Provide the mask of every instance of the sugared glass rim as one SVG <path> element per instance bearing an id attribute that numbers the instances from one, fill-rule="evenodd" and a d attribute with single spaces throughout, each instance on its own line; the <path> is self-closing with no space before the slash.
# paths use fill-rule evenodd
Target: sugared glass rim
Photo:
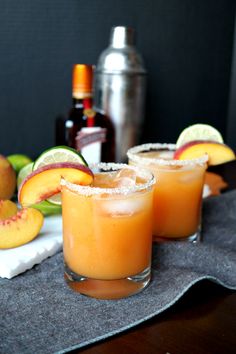
<path id="1" fill-rule="evenodd" d="M 176 150 L 176 146 L 175 144 L 163 143 L 146 143 L 148 144 L 143 144 L 135 146 L 131 148 L 127 151 L 127 155 L 130 160 L 136 162 L 136 163 L 140 163 L 140 162 L 145 165 L 150 165 L 150 163 L 159 164 L 157 165 L 166 166 L 176 166 L 199 165 L 204 165 L 208 160 L 208 156 L 209 155 L 205 154 L 198 158 L 189 159 L 181 160 L 173 160 L 175 159 L 170 160 L 161 158 L 154 158 L 137 155 L 138 153 L 147 151 L 165 149 L 171 151 L 172 151 Z"/>
<path id="2" fill-rule="evenodd" d="M 93 164 L 88 167 L 92 170 L 96 168 L 99 168 L 103 170 L 103 172 L 110 172 L 122 169 L 123 168 L 130 169 L 135 171 L 139 177 L 143 178 L 148 181 L 142 184 L 127 187 L 111 188 L 105 188 L 89 186 L 78 185 L 65 180 L 63 177 L 61 180 L 61 185 L 66 187 L 70 190 L 77 193 L 87 196 L 106 194 L 112 195 L 116 195 L 118 194 L 123 195 L 127 195 L 150 188 L 150 187 L 156 183 L 156 179 L 151 172 L 145 169 L 141 169 L 134 166 L 131 166 L 127 164 L 119 163 L 99 163 L 97 164 Z"/>

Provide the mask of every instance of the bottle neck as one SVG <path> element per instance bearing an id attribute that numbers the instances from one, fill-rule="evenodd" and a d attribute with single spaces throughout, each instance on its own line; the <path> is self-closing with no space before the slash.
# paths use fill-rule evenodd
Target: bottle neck
<path id="1" fill-rule="evenodd" d="M 78 99 L 73 97 L 73 107 L 82 111 L 82 113 L 84 121 L 86 121 L 86 126 L 89 127 L 94 127 L 95 122 L 94 118 L 95 116 L 95 112 L 92 107 L 92 98 L 88 98 Z"/>
<path id="2" fill-rule="evenodd" d="M 87 98 L 77 98 L 73 96 L 72 98 L 73 106 L 73 107 L 77 108 L 86 109 L 92 109 L 92 99 L 91 97 Z"/>

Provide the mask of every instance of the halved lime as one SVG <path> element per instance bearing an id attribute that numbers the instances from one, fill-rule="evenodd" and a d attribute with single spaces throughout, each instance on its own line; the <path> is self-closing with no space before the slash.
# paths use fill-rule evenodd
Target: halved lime
<path id="1" fill-rule="evenodd" d="M 79 163 L 83 165 L 88 165 L 87 163 L 81 154 L 76 150 L 72 148 L 65 146 L 58 146 L 45 150 L 35 161 L 33 167 L 33 171 L 41 167 L 52 163 L 65 162 L 74 162 Z M 59 193 L 47 199 L 49 202 L 54 204 L 61 205 L 61 194 Z"/>
<path id="2" fill-rule="evenodd" d="M 176 147 L 177 149 L 181 146 L 188 142 L 196 140 L 200 140 L 213 141 L 220 143 L 224 143 L 223 138 L 221 134 L 217 129 L 210 125 L 206 124 L 194 124 L 184 129 L 179 136 L 176 143 Z"/>

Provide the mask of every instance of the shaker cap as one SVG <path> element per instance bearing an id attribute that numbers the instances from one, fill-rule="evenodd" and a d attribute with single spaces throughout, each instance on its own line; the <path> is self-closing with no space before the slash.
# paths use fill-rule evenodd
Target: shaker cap
<path id="1" fill-rule="evenodd" d="M 110 43 L 108 47 L 100 54 L 97 65 L 95 70 L 97 74 L 100 72 L 110 74 L 137 74 L 146 75 L 146 70 L 143 61 L 142 57 L 136 49 L 134 45 L 134 29 L 129 27 L 121 26 L 115 26 L 117 27 L 112 27 L 110 37 Z"/>
<path id="2" fill-rule="evenodd" d="M 84 64 L 76 64 L 73 66 L 72 83 L 72 91 L 73 97 L 79 99 L 88 98 L 92 96 L 92 91 L 93 71 L 93 67 L 92 65 Z"/>
<path id="3" fill-rule="evenodd" d="M 115 26 L 117 27 L 112 27 L 110 37 L 110 44 L 115 48 L 122 48 L 126 46 L 133 45 L 134 43 L 134 29 L 130 27 L 120 26 Z"/>

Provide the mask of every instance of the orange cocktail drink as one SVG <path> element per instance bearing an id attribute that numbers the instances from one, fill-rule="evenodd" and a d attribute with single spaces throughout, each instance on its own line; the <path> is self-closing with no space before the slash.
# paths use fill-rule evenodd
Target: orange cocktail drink
<path id="1" fill-rule="evenodd" d="M 207 159 L 206 155 L 198 159 L 186 160 L 174 160 L 173 156 L 175 149 L 175 145 L 171 144 L 145 144 L 132 148 L 128 151 L 129 163 L 140 167 L 144 167 L 152 171 L 156 178 L 157 183 L 154 189 L 154 207 L 153 234 L 155 240 L 186 240 L 195 241 L 199 239 L 200 232 L 202 196 Z"/>
<path id="2" fill-rule="evenodd" d="M 123 164 L 99 164 L 100 171 L 95 174 L 93 186 L 81 186 L 72 184 L 62 179 L 62 204 L 63 226 L 63 248 L 65 264 L 65 277 L 71 287 L 81 293 L 98 298 L 118 298 L 127 296 L 139 291 L 147 285 L 150 279 L 152 228 L 153 185 L 155 180 L 149 171 L 141 171 Z"/>

